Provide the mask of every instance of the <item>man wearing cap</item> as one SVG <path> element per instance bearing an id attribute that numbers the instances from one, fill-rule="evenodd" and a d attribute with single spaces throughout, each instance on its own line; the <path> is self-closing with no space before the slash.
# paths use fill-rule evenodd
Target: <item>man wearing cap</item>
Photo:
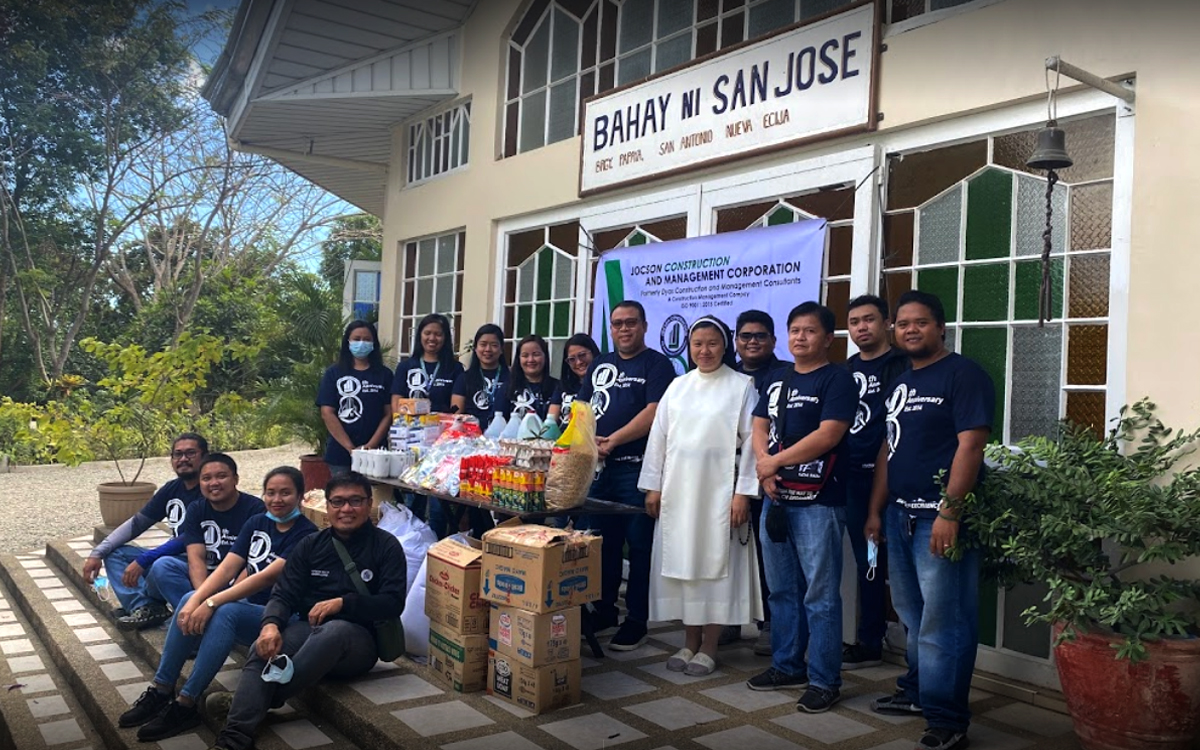
<path id="1" fill-rule="evenodd" d="M 247 750 L 253 747 L 253 734 L 270 709 L 280 707 L 289 699 L 328 676 L 348 680 L 368 672 L 378 661 L 375 622 L 399 618 L 404 606 L 407 584 L 405 555 L 398 539 L 369 522 L 372 498 L 371 482 L 354 471 L 332 478 L 325 488 L 331 527 L 306 537 L 292 551 L 264 612 L 261 631 L 245 665 L 235 695 L 216 693 L 208 699 L 208 715 L 229 714 L 213 748 L 225 750 Z M 363 595 L 350 577 L 351 568 L 365 585 L 368 593 Z M 348 553 L 353 568 L 342 561 L 338 544 Z"/>

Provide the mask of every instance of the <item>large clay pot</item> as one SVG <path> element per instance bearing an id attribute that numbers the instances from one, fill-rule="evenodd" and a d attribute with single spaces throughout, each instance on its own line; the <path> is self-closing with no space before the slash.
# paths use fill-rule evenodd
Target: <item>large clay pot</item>
<path id="1" fill-rule="evenodd" d="M 134 516 L 153 495 L 157 487 L 154 483 L 144 482 L 123 483 L 118 481 L 98 484 L 99 503 L 103 524 L 110 528 L 115 528 Z"/>
<path id="2" fill-rule="evenodd" d="M 1193 750 L 1200 735 L 1200 639 L 1176 639 L 1147 642 L 1148 659 L 1133 663 L 1126 659 L 1117 660 L 1113 645 L 1122 639 L 1103 631 L 1086 633 L 1077 629 L 1075 641 L 1064 641 L 1055 648 L 1055 656 L 1063 692 L 1081 745 L 1086 750 Z M 1062 631 L 1061 626 L 1056 626 L 1055 635 Z"/>
<path id="3" fill-rule="evenodd" d="M 301 470 L 304 480 L 306 491 L 317 490 L 323 490 L 331 477 L 329 468 L 322 456 L 315 454 L 305 454 L 300 457 L 301 465 Z"/>

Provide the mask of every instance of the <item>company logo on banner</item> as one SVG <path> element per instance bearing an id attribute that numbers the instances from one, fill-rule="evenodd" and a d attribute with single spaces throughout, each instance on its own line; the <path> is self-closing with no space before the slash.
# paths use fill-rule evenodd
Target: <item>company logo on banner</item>
<path id="1" fill-rule="evenodd" d="M 704 315 L 714 315 L 734 329 L 738 314 L 751 308 L 768 312 L 776 323 L 777 357 L 790 362 L 786 334 L 787 316 L 793 307 L 805 301 L 819 300 L 823 256 L 827 237 L 827 223 L 820 218 L 790 224 L 644 245 L 607 252 L 601 257 L 594 290 L 592 334 L 604 352 L 613 350 L 608 318 L 617 303 L 633 299 L 645 306 L 648 326 L 646 344 L 670 358 L 679 374 L 686 370 L 688 341 L 687 336 L 691 322 Z"/>
<path id="2" fill-rule="evenodd" d="M 879 43 L 876 4 L 868 2 L 828 18 L 781 33 L 714 58 L 585 102 L 579 191 L 581 195 L 782 146 L 874 128 L 876 123 L 875 84 Z"/>

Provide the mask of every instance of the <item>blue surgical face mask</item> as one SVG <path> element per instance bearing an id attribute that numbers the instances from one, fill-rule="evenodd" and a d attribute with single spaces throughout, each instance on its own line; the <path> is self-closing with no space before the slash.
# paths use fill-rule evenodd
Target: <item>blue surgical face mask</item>
<path id="1" fill-rule="evenodd" d="M 349 341 L 349 350 L 352 355 L 357 358 L 365 358 L 374 350 L 374 343 L 370 341 Z"/>
<path id="2" fill-rule="evenodd" d="M 301 511 L 299 507 L 294 507 L 291 512 L 281 517 L 274 514 L 268 510 L 266 513 L 267 518 L 276 523 L 286 523 L 296 518 L 301 515 Z"/>
<path id="3" fill-rule="evenodd" d="M 868 570 L 865 577 L 869 581 L 873 581 L 876 573 L 878 553 L 878 547 L 874 539 L 867 539 L 867 560 Z"/>
<path id="4" fill-rule="evenodd" d="M 294 672 L 294 667 L 290 658 L 286 655 L 280 655 L 275 657 L 266 664 L 262 673 L 262 680 L 265 682 L 273 682 L 281 684 L 286 684 L 292 679 Z"/>

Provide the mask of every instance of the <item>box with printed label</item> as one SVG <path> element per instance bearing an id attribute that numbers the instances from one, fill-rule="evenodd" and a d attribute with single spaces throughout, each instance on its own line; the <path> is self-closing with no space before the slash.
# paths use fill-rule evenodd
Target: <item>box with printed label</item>
<path id="1" fill-rule="evenodd" d="M 489 695 L 536 714 L 577 704 L 581 698 L 581 661 L 577 660 L 538 667 L 532 667 L 492 650 L 489 659 L 487 682 L 487 691 Z"/>
<path id="2" fill-rule="evenodd" d="M 488 641 L 486 635 L 463 635 L 449 628 L 431 623 L 429 641 L 429 665 L 451 688 L 459 692 L 473 692 L 485 689 L 489 656 Z"/>
<path id="3" fill-rule="evenodd" d="M 577 659 L 580 655 L 581 623 L 581 612 L 579 607 L 571 607 L 561 611 L 544 614 L 537 614 L 516 608 L 492 605 L 489 644 L 492 650 L 534 667 Z"/>
<path id="4" fill-rule="evenodd" d="M 452 539 L 445 539 L 430 547 L 427 553 L 425 611 L 431 622 L 446 626 L 464 635 L 486 635 L 488 626 L 489 604 L 480 597 L 482 554 L 480 541 L 469 539 L 470 547 Z"/>
<path id="5" fill-rule="evenodd" d="M 510 525 L 506 523 L 484 534 L 483 580 L 482 587 L 483 597 L 491 602 L 542 614 L 599 600 L 601 593 L 601 538 L 578 532 L 533 525 Z"/>

